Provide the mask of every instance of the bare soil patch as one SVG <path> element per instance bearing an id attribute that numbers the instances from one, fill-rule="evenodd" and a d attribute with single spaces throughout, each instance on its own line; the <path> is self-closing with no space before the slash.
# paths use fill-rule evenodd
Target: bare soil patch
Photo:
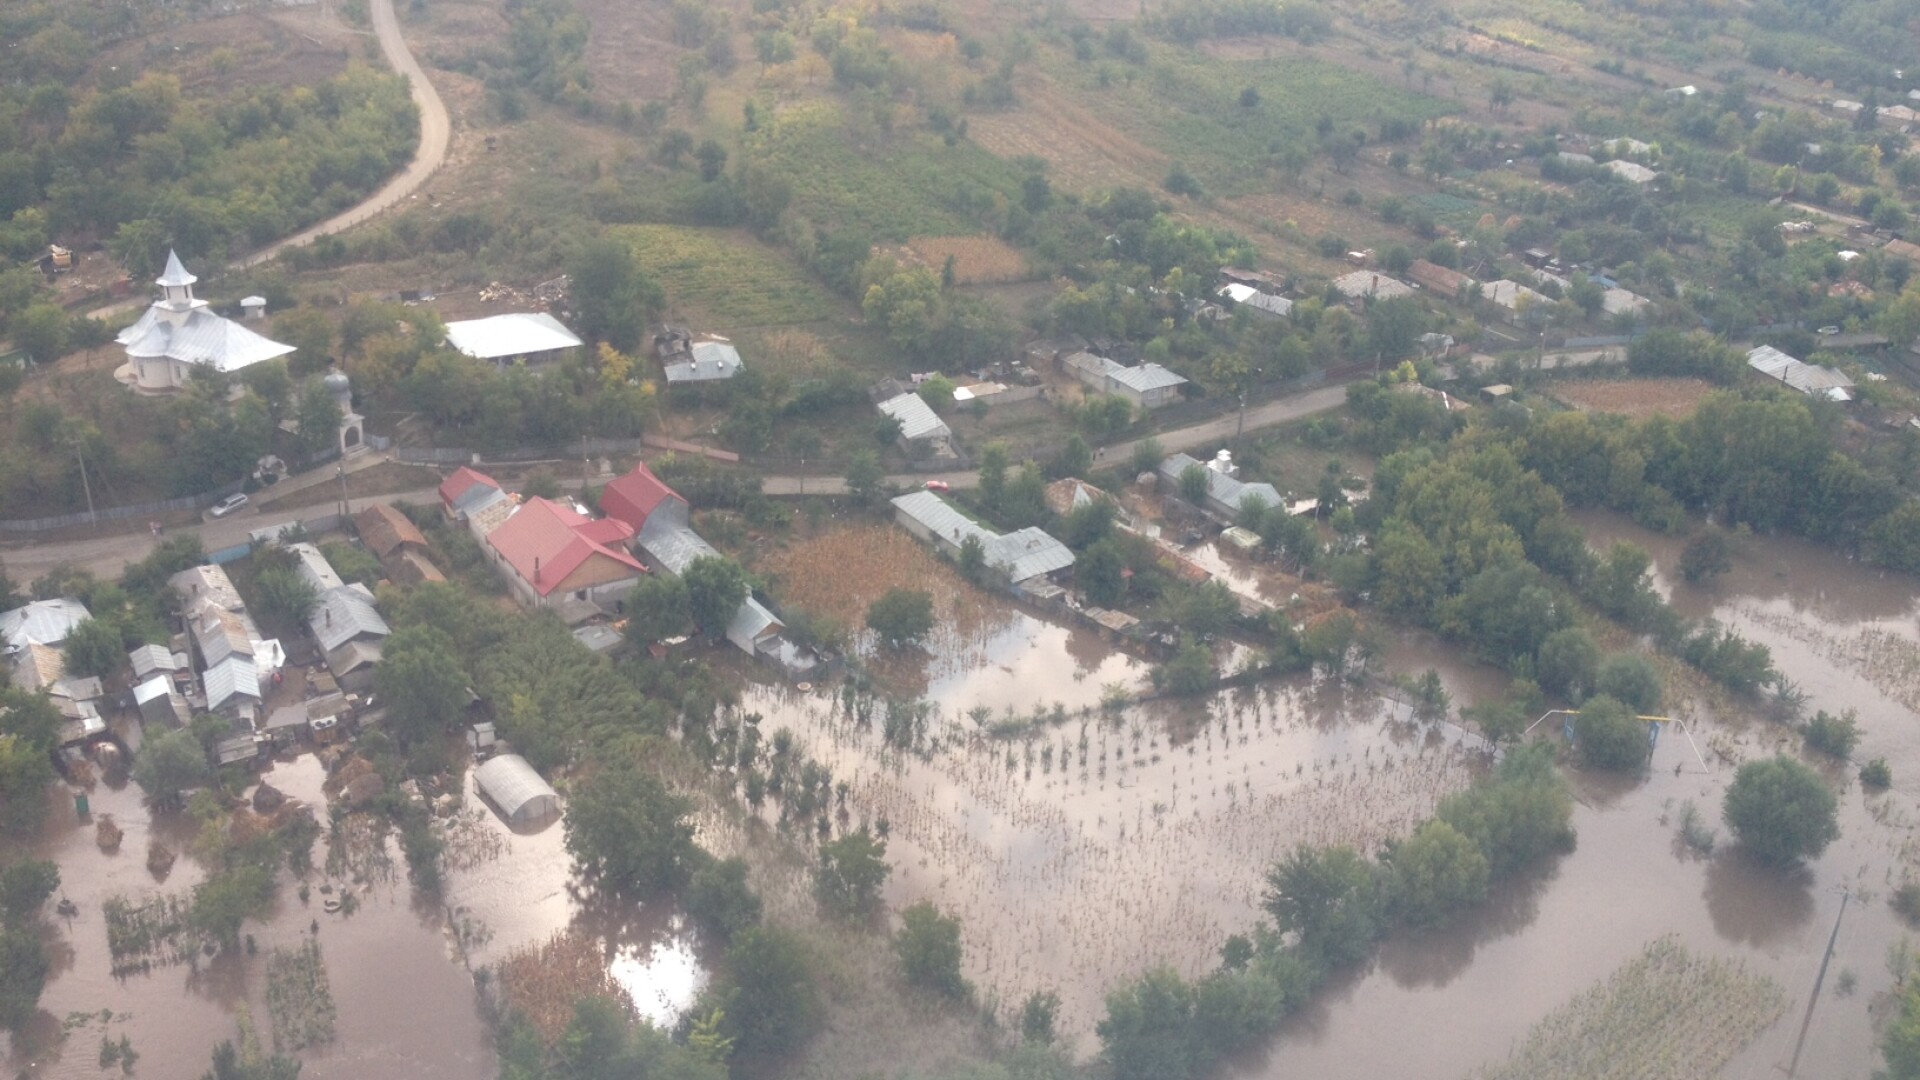
<path id="1" fill-rule="evenodd" d="M 988 235 L 927 237 L 914 238 L 904 245 L 887 250 L 903 260 L 939 271 L 950 257 L 954 264 L 954 281 L 961 285 L 1002 284 L 1026 280 L 1032 272 L 1024 253 L 999 238 Z"/>
<path id="2" fill-rule="evenodd" d="M 1579 410 L 1612 413 L 1637 418 L 1662 415 L 1677 419 L 1690 415 L 1714 386 L 1698 378 L 1651 378 L 1653 379 L 1585 380 L 1558 384 L 1551 392 L 1554 397 Z"/>

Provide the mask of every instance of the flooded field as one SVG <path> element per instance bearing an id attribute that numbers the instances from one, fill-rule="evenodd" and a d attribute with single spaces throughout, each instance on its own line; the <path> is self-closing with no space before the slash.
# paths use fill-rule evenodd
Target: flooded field
<path id="1" fill-rule="evenodd" d="M 270 914 L 245 926 L 257 949 L 236 951 L 117 978 L 112 973 L 102 903 L 112 895 L 184 894 L 205 875 L 191 856 L 182 855 L 161 881 L 145 865 L 150 837 L 182 852 L 192 835 L 192 823 L 179 815 L 150 815 L 137 787 L 97 785 L 91 794 L 92 820 L 78 819 L 70 797 L 62 792 L 32 854 L 59 863 L 63 895 L 78 905 L 78 914 L 53 921 L 53 967 L 37 1018 L 13 1039 L 7 1068 L 37 1077 L 98 1078 L 100 1038 L 127 1036 L 139 1056 L 137 1076 L 194 1077 L 206 1071 L 214 1044 L 239 1037 L 242 1016 L 270 1051 L 272 1027 L 266 992 L 268 962 L 275 949 L 298 950 L 308 939 L 317 939 L 337 1013 L 333 1041 L 301 1052 L 304 1078 L 396 1076 L 462 1080 L 493 1076 L 496 1068 L 467 972 L 455 962 L 439 907 L 416 902 L 395 840 L 352 859 L 368 880 L 352 886 L 359 904 L 351 914 L 326 911 L 321 885 L 347 886 L 347 877 L 327 875 L 328 839 L 318 841 L 305 902 L 285 872 Z M 311 755 L 273 765 L 265 779 L 327 818 L 322 769 Z M 93 821 L 109 813 L 126 834 L 118 853 L 105 855 L 95 844 Z"/>

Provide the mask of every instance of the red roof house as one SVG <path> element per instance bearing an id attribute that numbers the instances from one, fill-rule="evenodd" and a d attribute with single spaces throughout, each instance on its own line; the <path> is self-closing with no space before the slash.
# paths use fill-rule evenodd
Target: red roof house
<path id="1" fill-rule="evenodd" d="M 533 607 L 568 598 L 593 602 L 617 602 L 647 571 L 623 546 L 633 533 L 624 523 L 611 519 L 590 519 L 569 506 L 542 498 L 529 498 L 515 513 L 485 537 L 490 553 L 518 600 Z"/>
<path id="2" fill-rule="evenodd" d="M 609 518 L 624 522 L 637 534 L 644 530 L 650 515 L 664 503 L 678 503 L 683 519 L 686 501 L 650 470 L 644 462 L 640 462 L 628 473 L 608 483 L 600 496 L 600 510 Z"/>
<path id="3" fill-rule="evenodd" d="M 438 489 L 445 511 L 451 516 L 458 517 L 490 498 L 490 494 L 500 494 L 505 490 L 491 477 L 472 468 L 464 466 L 458 469 L 441 484 Z"/>

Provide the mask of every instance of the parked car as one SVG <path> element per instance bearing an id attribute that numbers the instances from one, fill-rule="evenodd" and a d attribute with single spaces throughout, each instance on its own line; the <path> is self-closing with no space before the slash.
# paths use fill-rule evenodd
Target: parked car
<path id="1" fill-rule="evenodd" d="M 244 493 L 237 493 L 219 500 L 210 509 L 210 515 L 216 518 L 223 517 L 238 511 L 248 505 L 250 501 L 248 496 Z"/>
<path id="2" fill-rule="evenodd" d="M 934 479 L 926 481 L 924 486 L 926 490 L 938 492 L 946 492 L 950 491 L 950 486 L 947 481 Z"/>

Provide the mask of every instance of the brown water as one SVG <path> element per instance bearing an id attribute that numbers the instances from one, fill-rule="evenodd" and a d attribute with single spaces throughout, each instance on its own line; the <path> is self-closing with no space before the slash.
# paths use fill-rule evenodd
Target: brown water
<path id="1" fill-rule="evenodd" d="M 135 898 L 153 891 L 182 892 L 204 878 L 204 870 L 184 853 L 161 883 L 144 866 L 149 837 L 158 837 L 179 853 L 193 831 L 178 815 L 149 815 L 136 786 L 101 786 L 91 792 L 93 815 L 111 814 L 126 834 L 118 854 L 105 855 L 95 846 L 93 823 L 77 819 L 70 796 L 56 793 L 54 812 L 32 853 L 60 864 L 63 894 L 80 906 L 77 916 L 52 922 L 54 966 L 37 1018 L 12 1041 L 7 1067 L 46 1077 L 99 1078 L 97 1051 L 102 1030 L 128 1037 L 140 1056 L 137 1076 L 194 1077 L 206 1070 L 214 1044 L 238 1036 L 237 1015 L 247 1010 L 265 1046 L 271 1048 L 271 1023 L 265 1000 L 265 966 L 272 947 L 298 945 L 315 921 L 338 1016 L 332 1044 L 300 1053 L 305 1078 L 400 1076 L 461 1080 L 495 1075 L 494 1059 L 465 970 L 451 962 L 450 943 L 438 906 L 417 903 L 395 841 L 382 852 L 395 873 L 354 887 L 361 904 L 351 917 L 322 911 L 321 882 L 343 883 L 324 874 L 328 840 L 317 843 L 310 899 L 303 904 L 285 873 L 272 911 L 243 928 L 259 946 L 257 956 L 237 952 L 118 979 L 111 976 L 102 901 L 119 892 Z M 311 755 L 273 765 L 266 779 L 326 817 L 321 768 Z M 117 1014 L 105 1028 L 96 1020 L 60 1037 L 64 1017 L 104 1009 Z"/>

